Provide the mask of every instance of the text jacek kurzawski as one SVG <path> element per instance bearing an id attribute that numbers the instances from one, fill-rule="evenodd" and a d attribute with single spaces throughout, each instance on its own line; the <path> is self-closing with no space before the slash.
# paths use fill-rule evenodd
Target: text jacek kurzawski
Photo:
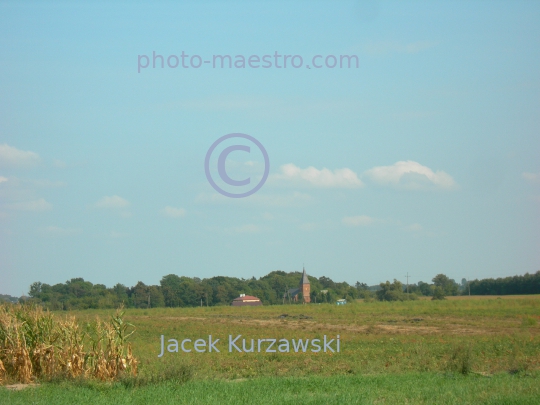
<path id="1" fill-rule="evenodd" d="M 219 352 L 228 349 L 228 352 L 247 353 L 262 352 L 271 353 L 282 352 L 280 353 L 297 352 L 311 352 L 315 353 L 322 352 L 340 352 L 340 336 L 330 339 L 325 335 L 320 339 L 276 339 L 272 338 L 254 339 L 250 339 L 242 338 L 242 335 L 233 336 L 229 335 L 228 340 L 228 344 L 224 347 L 225 342 L 220 343 L 220 339 L 213 339 L 211 334 L 207 339 L 187 339 L 179 340 L 170 338 L 166 340 L 164 335 L 161 335 L 161 350 L 158 357 L 162 357 L 166 351 L 170 353 L 174 353 L 183 352 L 187 353 L 194 352 L 200 353 L 211 352 Z"/>

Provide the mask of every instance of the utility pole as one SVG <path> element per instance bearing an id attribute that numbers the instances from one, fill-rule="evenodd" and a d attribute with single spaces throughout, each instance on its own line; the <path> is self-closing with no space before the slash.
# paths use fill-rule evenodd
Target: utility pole
<path id="1" fill-rule="evenodd" d="M 409 292 L 409 281 L 408 283 L 409 278 L 408 271 L 406 276 L 407 280 L 407 285 L 406 289 L 408 295 Z"/>
<path id="2" fill-rule="evenodd" d="M 148 296 L 148 304 L 147 308 L 150 308 L 150 293 Z"/>
<path id="3" fill-rule="evenodd" d="M 471 295 L 470 292 L 470 280 L 468 279 L 467 281 L 469 293 L 469 297 Z"/>

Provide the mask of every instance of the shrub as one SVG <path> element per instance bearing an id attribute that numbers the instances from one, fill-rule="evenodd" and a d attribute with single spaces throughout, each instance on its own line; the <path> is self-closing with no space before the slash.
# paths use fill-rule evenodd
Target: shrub
<path id="1" fill-rule="evenodd" d="M 445 298 L 445 293 L 441 286 L 440 288 L 439 286 L 437 287 L 435 287 L 433 291 L 433 295 L 432 300 L 444 300 Z"/>
<path id="2" fill-rule="evenodd" d="M 377 299 L 381 301 L 397 301 L 414 300 L 418 297 L 414 294 L 407 294 L 403 291 L 403 287 L 402 283 L 394 279 L 393 284 L 386 280 L 386 283 L 380 283 L 381 289 L 376 292 Z"/>

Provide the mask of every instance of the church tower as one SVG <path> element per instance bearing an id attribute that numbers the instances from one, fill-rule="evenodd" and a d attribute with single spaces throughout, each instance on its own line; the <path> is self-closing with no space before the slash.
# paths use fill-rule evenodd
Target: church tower
<path id="1" fill-rule="evenodd" d="M 302 292 L 303 300 L 304 303 L 310 303 L 310 283 L 304 267 L 302 277 L 300 283 L 300 291 Z"/>

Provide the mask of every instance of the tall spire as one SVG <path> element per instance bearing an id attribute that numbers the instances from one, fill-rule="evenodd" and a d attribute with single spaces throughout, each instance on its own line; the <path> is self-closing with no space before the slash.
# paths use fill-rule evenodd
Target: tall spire
<path id="1" fill-rule="evenodd" d="M 304 267 L 303 268 L 303 272 L 301 282 L 300 284 L 310 284 L 307 274 Z"/>

